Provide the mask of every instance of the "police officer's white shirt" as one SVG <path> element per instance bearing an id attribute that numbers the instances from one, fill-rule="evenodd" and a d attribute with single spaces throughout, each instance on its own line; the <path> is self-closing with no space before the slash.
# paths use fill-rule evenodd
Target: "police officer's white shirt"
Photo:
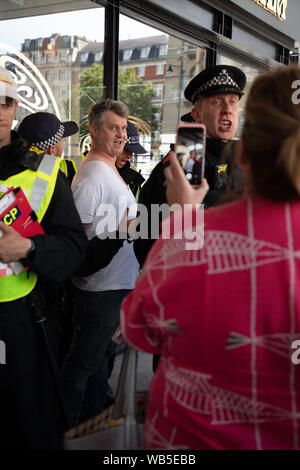
<path id="1" fill-rule="evenodd" d="M 75 203 L 83 224 L 89 224 L 86 231 L 88 238 L 91 239 L 96 235 L 102 233 L 115 231 L 118 227 L 125 210 L 129 208 L 129 218 L 135 218 L 136 214 L 137 206 L 135 199 L 131 191 L 114 171 L 106 163 L 97 161 L 91 161 L 81 166 L 76 174 L 72 184 L 72 189 Z M 133 249 L 133 243 L 129 243 L 125 241 L 123 246 L 113 258 L 108 266 L 85 278 L 74 276 L 71 280 L 77 288 L 89 291 L 102 291 L 126 289 L 133 289 L 134 287 L 139 268 Z"/>

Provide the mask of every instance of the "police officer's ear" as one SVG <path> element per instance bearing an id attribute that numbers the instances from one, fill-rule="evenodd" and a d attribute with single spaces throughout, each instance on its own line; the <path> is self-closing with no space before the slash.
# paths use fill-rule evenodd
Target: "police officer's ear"
<path id="1" fill-rule="evenodd" d="M 191 115 L 194 121 L 200 123 L 201 123 L 201 120 L 199 114 L 196 109 L 195 107 L 194 107 L 191 112 Z"/>
<path id="2" fill-rule="evenodd" d="M 199 98 L 194 105 L 194 107 L 192 111 L 192 116 L 195 120 L 196 122 L 201 123 L 202 121 L 202 100 L 203 99 Z"/>
<path id="3" fill-rule="evenodd" d="M 45 153 L 49 153 L 47 154 L 54 156 L 56 155 L 56 149 L 54 144 L 53 146 L 51 146 L 48 150 L 48 152 L 46 149 Z"/>

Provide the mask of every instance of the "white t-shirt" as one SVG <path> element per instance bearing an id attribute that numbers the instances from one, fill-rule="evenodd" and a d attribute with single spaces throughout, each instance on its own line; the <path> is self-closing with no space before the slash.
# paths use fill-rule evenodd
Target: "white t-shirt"
<path id="1" fill-rule="evenodd" d="M 118 227 L 122 217 L 127 208 L 129 209 L 128 219 L 135 218 L 137 209 L 136 201 L 131 191 L 116 173 L 106 163 L 98 161 L 90 161 L 81 166 L 76 174 L 72 184 L 72 189 L 75 203 L 83 224 L 89 224 L 86 231 L 89 240 L 96 235 L 107 232 L 115 231 Z M 77 288 L 88 291 L 102 291 L 126 289 L 133 289 L 139 269 L 139 265 L 135 256 L 133 249 L 133 243 L 125 242 L 108 266 L 85 278 L 77 276 L 73 276 L 72 281 Z"/>
<path id="2" fill-rule="evenodd" d="M 187 161 L 185 166 L 184 169 L 187 172 L 192 172 L 195 161 L 194 160 L 189 158 Z"/>

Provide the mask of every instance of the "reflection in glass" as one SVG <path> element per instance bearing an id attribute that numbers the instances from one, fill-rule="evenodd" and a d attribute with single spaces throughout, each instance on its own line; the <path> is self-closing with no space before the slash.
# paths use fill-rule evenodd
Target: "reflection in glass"
<path id="1" fill-rule="evenodd" d="M 26 17 L 21 19 L 1 20 L 1 30 L 6 32 L 6 44 L 0 44 L 0 64 L 10 69 L 14 75 L 17 83 L 20 100 L 16 125 L 29 113 L 40 111 L 54 112 L 62 121 L 73 120 L 79 124 L 81 132 L 88 108 L 95 102 L 91 99 L 86 105 L 87 110 L 81 110 L 81 97 L 86 96 L 85 89 L 81 90 L 80 80 L 82 65 L 81 51 L 90 43 L 95 44 L 95 34 L 98 40 L 103 46 L 104 28 L 104 8 L 93 5 L 92 9 L 52 14 L 48 15 Z M 78 134 L 67 139 L 67 144 L 65 150 L 65 156 L 77 155 L 78 151 Z M 30 11 L 33 16 L 38 9 L 33 6 Z M 86 64 L 88 64 L 89 58 L 87 53 Z M 18 38 L 19 45 L 15 43 Z M 53 10 L 50 4 L 49 9 Z"/>

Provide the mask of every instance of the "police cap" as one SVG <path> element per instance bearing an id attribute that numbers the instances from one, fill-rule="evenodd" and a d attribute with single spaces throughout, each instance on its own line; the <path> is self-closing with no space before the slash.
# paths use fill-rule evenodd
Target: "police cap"
<path id="1" fill-rule="evenodd" d="M 220 65 L 205 69 L 192 79 L 186 88 L 184 94 L 186 99 L 194 104 L 199 97 L 207 97 L 219 94 L 236 94 L 241 97 L 246 84 L 246 76 L 239 68 L 225 65 Z"/>

